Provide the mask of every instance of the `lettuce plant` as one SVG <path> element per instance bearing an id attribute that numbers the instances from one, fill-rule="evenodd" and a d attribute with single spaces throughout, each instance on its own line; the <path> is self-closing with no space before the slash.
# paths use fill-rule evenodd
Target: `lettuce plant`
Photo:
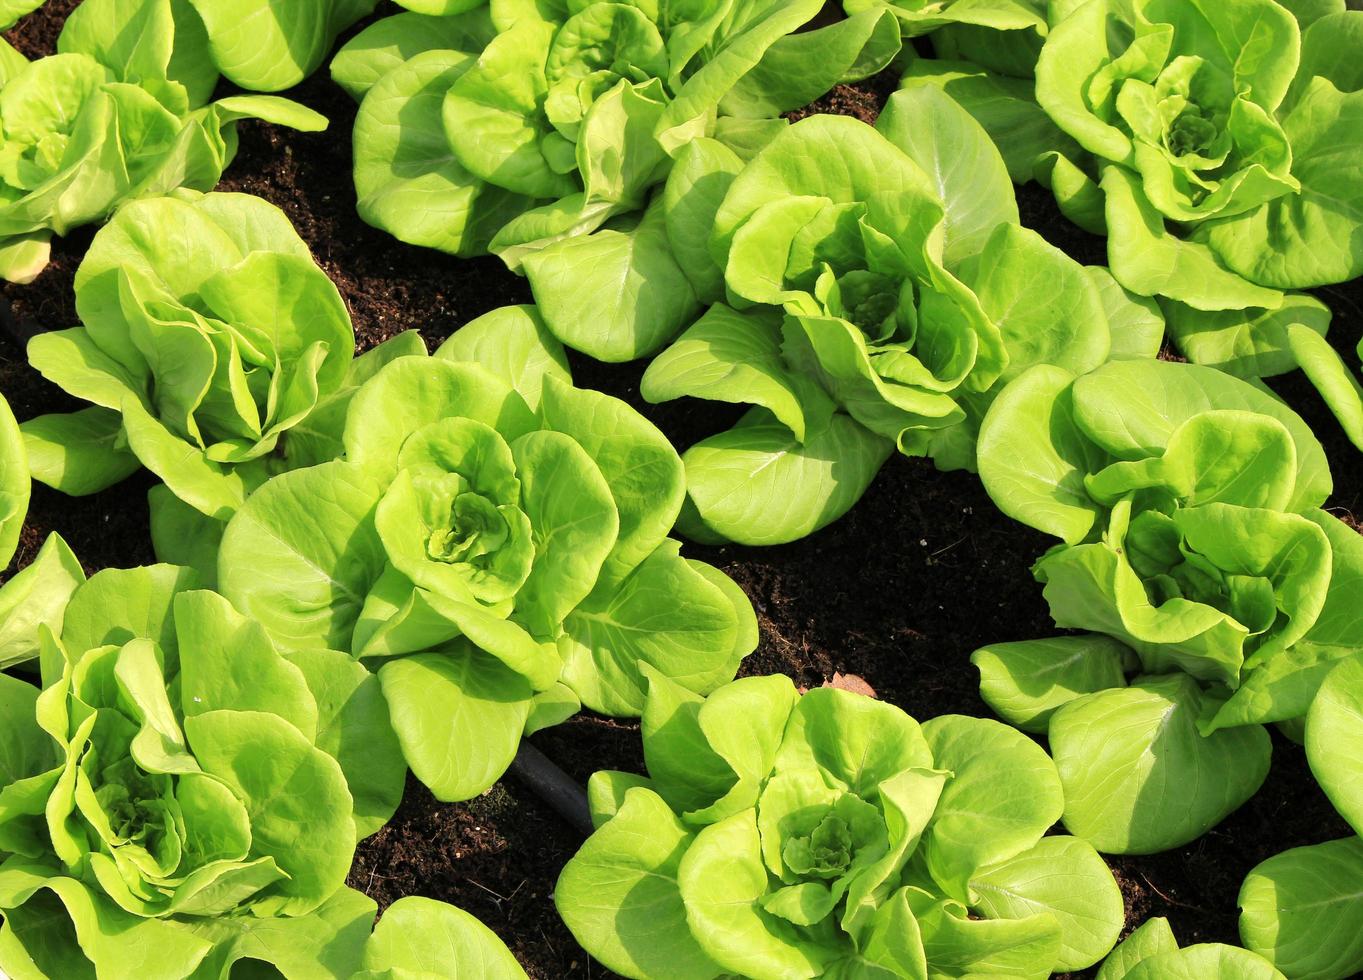
<path id="1" fill-rule="evenodd" d="M 1245 946 L 1272 962 L 1284 975 L 1309 980 L 1345 980 L 1363 970 L 1363 902 L 1358 893 L 1358 883 L 1363 874 L 1363 840 L 1356 836 L 1286 850 L 1261 862 L 1250 871 L 1239 894 L 1241 940 Z"/>
<path id="2" fill-rule="evenodd" d="M 381 980 L 385 978 L 466 976 L 496 978 L 500 980 L 525 980 L 525 972 L 499 938 L 475 917 L 454 906 L 422 897 L 410 896 L 397 900 L 385 910 L 363 952 L 362 971 L 355 973 L 350 980 Z"/>
<path id="3" fill-rule="evenodd" d="M 289 88 L 313 73 L 329 53 L 338 33 L 374 10 L 377 0 L 292 0 L 283 4 L 262 0 L 187 0 L 206 28 L 213 63 L 227 79 L 247 90 L 276 91 Z"/>
<path id="4" fill-rule="evenodd" d="M 99 407 L 64 416 L 44 416 L 23 426 L 33 445 L 65 448 L 34 468 L 36 477 L 68 493 L 90 493 L 121 479 L 140 462 L 161 477 L 176 497 L 207 516 L 225 520 L 241 503 L 246 493 L 276 470 L 309 461 L 319 434 L 305 427 L 315 410 L 346 390 L 354 346 L 353 330 L 343 299 L 279 209 L 248 194 L 184 194 L 131 203 L 97 234 L 75 276 L 76 302 L 83 326 L 40 334 L 29 342 L 29 360 L 46 378 Z"/>
<path id="5" fill-rule="evenodd" d="M 395 358 L 360 387 L 350 404 L 344 431 L 344 458 L 278 475 L 253 494 L 227 525 L 218 557 L 218 583 L 224 594 L 289 648 L 319 646 L 348 651 L 376 666 L 406 758 L 417 776 L 441 799 L 466 799 L 486 789 L 509 766 L 523 732 L 557 723 L 584 705 L 609 715 L 637 715 L 643 704 L 642 665 L 651 665 L 702 693 L 732 678 L 741 658 L 756 646 L 756 619 L 743 593 L 722 572 L 679 556 L 679 543 L 668 538 L 684 497 L 682 462 L 662 434 L 623 401 L 572 386 L 562 351 L 529 307 L 508 307 L 466 325 L 434 355 Z"/>
<path id="6" fill-rule="evenodd" d="M 1061 790 L 1054 764 L 1031 739 L 997 722 L 948 714 L 920 725 L 896 707 L 850 692 L 824 687 L 801 696 L 785 676 L 745 677 L 702 699 L 653 672 L 643 719 L 643 742 L 649 777 L 598 771 L 588 784 L 596 831 L 565 867 L 553 894 L 561 915 L 583 946 L 607 967 L 627 977 L 708 978 L 733 975 L 756 978 L 836 976 L 1037 978 L 1093 965 L 1111 949 L 1123 923 L 1122 899 L 1111 873 L 1093 848 L 1076 838 L 1044 835 L 1061 811 Z"/>
<path id="7" fill-rule="evenodd" d="M 719 135 L 741 145 L 763 137 L 780 124 L 779 113 L 805 104 L 839 82 L 864 77 L 884 67 L 899 49 L 899 32 L 892 15 L 878 10 L 805 34 L 792 34 L 820 11 L 819 0 L 715 0 L 683 4 L 493 0 L 487 7 L 469 3 L 407 3 L 412 11 L 370 26 L 339 53 L 332 71 L 362 101 L 355 128 L 355 180 L 361 218 L 405 241 L 464 255 L 494 251 L 516 269 L 524 255 L 558 239 L 587 235 L 614 217 L 640 210 L 682 146 L 700 136 Z"/>
<path id="8" fill-rule="evenodd" d="M 1294 323 L 1287 326 L 1288 341 L 1291 352 L 1297 363 L 1319 392 L 1352 443 L 1363 451 L 1363 386 L 1346 365 L 1343 359 L 1322 334 L 1302 324 Z M 1358 358 L 1363 362 L 1363 338 L 1357 348 Z"/>
<path id="9" fill-rule="evenodd" d="M 66 605 L 72 593 L 86 578 L 80 563 L 60 535 L 53 532 L 30 562 L 0 585 L 0 669 L 37 657 L 39 626 L 45 625 L 60 630 Z M 27 513 L 31 491 L 28 456 L 21 431 L 6 400 L 0 394 L 0 572 L 14 559 Z"/>
<path id="10" fill-rule="evenodd" d="M 1287 980 L 1270 962 L 1253 951 L 1219 943 L 1203 943 L 1181 948 L 1166 919 L 1160 917 L 1148 920 L 1133 931 L 1106 959 L 1097 973 L 1097 980 L 1229 980 Z"/>
<path id="11" fill-rule="evenodd" d="M 1302 30 L 1290 11 L 1272 0 L 1250 0 L 1236 4 L 1095 1 L 1077 5 L 1053 26 L 1036 69 L 1036 99 L 1059 127 L 1092 156 L 1100 180 L 1114 274 L 1137 293 L 1167 296 L 1204 310 L 1278 306 L 1273 290 L 1314 286 L 1353 278 L 1363 271 L 1363 251 L 1358 248 L 1360 179 L 1344 161 L 1360 150 L 1356 116 L 1363 108 L 1356 67 L 1338 56 L 1363 30 L 1363 14 L 1340 10 Z M 1189 242 L 1165 229 L 1168 224 L 1194 232 Z"/>
<path id="12" fill-rule="evenodd" d="M 106 218 L 119 204 L 129 199 L 166 193 L 178 187 L 211 190 L 236 151 L 235 121 L 253 116 L 307 131 L 325 129 L 326 119 L 296 103 L 268 96 L 234 96 L 208 103 L 216 81 L 202 24 L 182 0 L 86 0 L 67 20 L 58 41 L 58 54 L 30 63 L 7 44 L 0 48 L 0 219 L 0 276 L 15 282 L 30 282 L 48 263 L 51 235 Z"/>
<path id="13" fill-rule="evenodd" d="M 1285 291 L 1350 280 L 1363 272 L 1363 178 L 1351 163 L 1363 150 L 1363 78 L 1345 54 L 1363 43 L 1363 11 L 1345 9 L 1344 0 L 1280 4 L 1271 0 L 1237 3 L 1093 0 L 1050 5 L 1051 22 L 1032 85 L 947 62 L 915 66 L 910 84 L 940 84 L 970 108 L 1000 142 L 1016 180 L 1039 178 L 1050 186 L 1066 214 L 1092 232 L 1107 233 L 1111 271 L 1124 286 L 1140 295 L 1164 297 L 1171 334 L 1189 358 L 1246 376 L 1267 376 L 1302 366 L 1356 442 L 1363 448 L 1363 401 L 1358 384 L 1331 347 L 1320 340 L 1330 316 L 1319 303 Z"/>
<path id="14" fill-rule="evenodd" d="M 1363 970 L 1363 900 L 1357 884 L 1363 874 L 1363 838 L 1354 836 L 1291 849 L 1264 860 L 1249 873 L 1240 891 L 1240 933 L 1244 945 L 1266 957 L 1288 976 L 1325 980 L 1343 980 Z M 1303 733 L 1308 761 L 1317 782 L 1357 835 L 1363 828 L 1363 767 L 1355 747 L 1363 731 L 1363 650 L 1333 663 L 1311 703 Z M 1363 612 L 1356 600 L 1363 578 L 1354 570 L 1353 636 L 1363 635 Z"/>
<path id="15" fill-rule="evenodd" d="M 1163 323 L 1098 271 L 1086 269 L 1020 225 L 1006 170 L 981 128 L 947 97 L 923 90 L 893 95 L 875 129 L 845 117 L 814 116 L 792 125 L 743 166 L 715 144 L 698 143 L 675 172 L 667 194 L 669 230 L 688 271 L 713 306 L 648 366 L 640 390 L 650 402 L 689 396 L 757 405 L 730 431 L 702 440 L 686 452 L 688 490 L 695 512 L 686 533 L 758 545 L 794 540 L 841 516 L 858 499 L 891 451 L 933 458 L 942 469 L 973 467 L 975 431 L 996 390 L 1030 366 L 1047 362 L 1083 373 L 1111 357 L 1153 355 Z M 551 324 L 552 298 L 539 292 Z"/>
<path id="16" fill-rule="evenodd" d="M 953 24 L 966 24 L 1002 31 L 1031 29 L 1044 35 L 1046 28 L 1046 4 L 1035 0 L 844 0 L 844 9 L 851 14 L 878 7 L 889 9 L 900 21 L 905 37 L 920 36 Z"/>
<path id="17" fill-rule="evenodd" d="M 930 36 L 934 52 L 939 58 L 964 59 L 1009 75 L 1030 77 L 1048 30 L 1048 4 L 1043 0 L 843 0 L 843 8 L 851 15 L 879 8 L 888 9 L 899 20 L 904 37 Z"/>
<path id="18" fill-rule="evenodd" d="M 1269 746 L 1263 723 L 1300 721 L 1335 664 L 1363 649 L 1356 592 L 1363 573 L 1363 536 L 1320 508 L 1332 489 L 1323 451 L 1303 421 L 1271 394 L 1207 367 L 1157 361 L 1111 363 L 1078 379 L 1057 367 L 1036 367 L 1012 383 L 989 410 L 980 437 L 980 473 L 988 493 L 1006 514 L 1061 539 L 1033 568 L 1057 625 L 1105 634 L 1117 643 L 1083 636 L 999 645 L 976 652 L 984 697 L 1005 717 L 1034 731 L 1049 731 L 1052 751 L 1066 785 L 1066 827 L 1106 851 L 1143 853 L 1174 847 L 1205 832 L 1256 790 L 1267 771 Z M 1167 785 L 1192 787 L 1175 798 L 1156 789 Z M 1142 674 L 1127 687 L 1124 674 L 1132 668 Z"/>
<path id="19" fill-rule="evenodd" d="M 1357 832 L 1363 832 L 1363 764 L 1349 747 L 1363 729 L 1360 712 L 1363 707 L 1363 650 L 1356 650 L 1353 655 L 1334 661 L 1312 701 L 1303 732 L 1308 762 L 1319 784 L 1339 812 Z M 1355 637 L 1359 626 L 1363 621 L 1363 611 L 1353 607 Z M 1355 594 L 1361 578 L 1356 567 L 1349 570 L 1353 577 Z"/>
<path id="20" fill-rule="evenodd" d="M 42 5 L 43 0 L 5 0 L 0 5 L 0 29 L 7 30 L 20 20 L 24 16 L 35 10 Z"/>
<path id="21" fill-rule="evenodd" d="M 13 677 L 0 678 L 5 704 L 5 770 L 0 799 L 0 905 L 0 967 L 10 976 L 135 975 L 152 977 L 225 976 L 241 957 L 270 960 L 272 947 L 287 956 L 326 960 L 331 933 L 373 911 L 373 902 L 342 890 L 356 840 L 377 829 L 392 814 L 402 791 L 404 767 L 375 678 L 346 655 L 318 648 L 280 654 L 265 632 L 213 593 L 196 589 L 192 573 L 172 565 L 99 572 L 76 592 L 67 609 L 61 638 L 43 634 L 42 691 Z"/>
<path id="22" fill-rule="evenodd" d="M 567 345 L 604 361 L 627 361 L 654 354 L 713 303 L 723 301 L 737 310 L 760 305 L 792 305 L 793 294 L 777 302 L 772 293 L 808 292 L 823 310 L 813 267 L 828 261 L 836 278 L 850 271 L 877 273 L 879 286 L 849 285 L 848 303 L 862 303 L 869 289 L 881 306 L 894 301 L 887 295 L 912 269 L 923 289 L 945 293 L 949 306 L 962 302 L 943 274 L 963 281 L 989 278 L 974 261 L 999 223 L 1017 224 L 1017 210 L 1009 183 L 987 138 L 949 99 L 907 96 L 891 101 L 877 128 L 902 154 L 886 148 L 847 118 L 803 123 L 802 136 L 768 135 L 757 145 L 736 146 L 721 139 L 693 139 L 678 154 L 662 191 L 635 222 L 615 223 L 589 236 L 559 240 L 523 257 L 523 269 L 549 329 Z M 1041 241 L 1014 228 L 1014 238 L 994 243 L 992 255 L 1011 251 L 1015 273 L 1031 261 L 1056 269 L 1065 264 L 1061 302 L 1038 287 L 1030 305 L 1072 308 L 1050 310 L 1059 325 L 1033 324 L 1040 332 L 1070 332 L 1081 319 L 1094 320 L 1073 357 L 1088 357 L 1105 317 L 1072 309 L 1094 299 L 1076 266 L 1060 255 L 1049 255 Z M 884 357 L 878 372 L 891 381 L 948 393 L 962 383 L 957 373 L 979 363 L 965 387 L 986 383 L 990 370 L 1000 370 L 997 338 L 984 336 L 977 351 L 942 350 L 931 359 L 950 376 L 924 382 L 897 377 Z M 780 228 L 766 221 L 783 203 L 760 187 L 758 173 L 772 174 L 789 193 L 825 198 L 843 217 L 830 227 L 831 209 L 802 231 L 793 225 L 814 201 L 791 205 Z M 912 216 L 874 212 L 865 219 L 875 229 L 865 244 L 856 242 L 854 208 L 879 195 L 901 195 L 896 205 L 913 211 Z M 753 264 L 754 237 L 760 227 L 776 248 L 790 239 L 798 249 L 785 271 L 772 256 Z M 1102 296 L 1123 311 L 1133 308 L 1103 273 L 1090 272 Z M 867 330 L 869 342 L 913 341 L 917 326 L 900 322 L 898 337 L 881 336 L 874 325 Z M 951 316 L 953 334 L 977 332 L 978 310 Z M 883 168 L 844 166 L 844 155 L 872 153 Z M 752 300 L 754 273 L 787 280 L 759 291 L 767 298 Z M 824 169 L 801 166 L 800 153 L 818 152 Z M 1009 274 L 998 292 L 1021 289 L 1021 276 Z M 798 251 L 806 240 L 826 252 L 812 257 Z M 1133 346 L 1153 339 L 1143 334 Z M 935 213 L 944 229 L 934 230 Z"/>
<path id="23" fill-rule="evenodd" d="M 0 569 L 9 564 L 17 548 L 30 501 L 31 487 L 27 456 L 19 426 L 7 401 L 0 394 Z"/>

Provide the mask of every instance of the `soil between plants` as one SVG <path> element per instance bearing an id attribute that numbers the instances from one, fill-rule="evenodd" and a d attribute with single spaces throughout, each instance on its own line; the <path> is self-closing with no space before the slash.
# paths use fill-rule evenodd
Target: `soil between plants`
<path id="1" fill-rule="evenodd" d="M 846 518 L 799 543 L 768 549 L 687 546 L 686 554 L 717 564 L 743 587 L 758 612 L 762 637 L 743 674 L 786 673 L 802 686 L 817 686 L 844 672 L 862 677 L 881 697 L 922 720 L 945 712 L 988 716 L 968 654 L 984 643 L 1051 635 L 1054 631 L 1029 566 L 1050 541 L 998 513 L 972 473 L 939 473 L 926 461 L 894 457 Z M 307 135 L 252 121 L 241 125 L 241 149 L 219 189 L 254 193 L 283 208 L 350 306 L 361 350 L 407 329 L 418 328 L 432 348 L 458 327 L 494 307 L 532 300 L 525 283 L 493 259 L 463 260 L 407 246 L 359 221 L 350 176 L 353 104 L 323 71 L 287 94 L 329 116 L 329 132 Z M 462 804 L 440 804 L 413 778 L 393 822 L 359 846 L 349 883 L 385 906 L 408 894 L 450 901 L 478 916 L 501 936 L 535 980 L 611 975 L 581 950 L 553 911 L 552 892 L 558 872 L 581 838 L 512 776 L 477 799 Z M 1150 916 L 1168 916 L 1181 942 L 1237 942 L 1236 895 L 1246 873 L 1259 861 L 1288 848 L 1346 836 L 1351 833 L 1316 786 L 1299 747 L 1275 734 L 1273 768 L 1262 790 L 1238 812 L 1193 844 L 1157 856 L 1109 858 L 1126 900 L 1128 930 Z M 12 572 L 30 561 L 49 531 L 61 531 L 89 571 L 152 562 L 145 495 L 153 480 L 141 473 L 97 496 L 72 500 L 38 485 Z M 54 243 L 53 263 L 33 284 L 2 286 L 14 312 L 0 333 L 0 387 L 20 419 L 78 405 L 28 367 L 16 336 L 77 324 L 71 280 L 94 230 L 88 227 Z M 600 768 L 643 770 L 636 724 L 586 714 L 530 740 L 578 781 Z M 573 356 L 575 379 L 634 404 L 681 448 L 728 425 L 733 411 L 697 401 L 648 406 L 637 394 L 642 365 L 604 365 Z M 1306 418 L 1326 446 L 1337 488 L 1330 505 L 1342 518 L 1363 517 L 1363 460 L 1305 380 L 1296 374 L 1272 384 Z M 1104 263 L 1105 244 L 1063 220 L 1047 193 L 1031 185 L 1017 191 L 1024 222 L 1084 263 Z M 872 122 L 896 82 L 884 74 L 857 86 L 840 86 L 805 111 L 840 112 Z M 30 58 L 50 53 L 73 0 L 53 0 L 4 36 Z M 1336 312 L 1331 337 L 1349 361 L 1363 327 L 1363 280 L 1319 291 Z M 376 16 L 396 11 L 385 2 Z"/>

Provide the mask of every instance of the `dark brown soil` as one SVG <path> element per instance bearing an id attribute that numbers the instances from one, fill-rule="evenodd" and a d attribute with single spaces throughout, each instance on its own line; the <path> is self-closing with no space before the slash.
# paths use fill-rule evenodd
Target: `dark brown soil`
<path id="1" fill-rule="evenodd" d="M 1042 596 L 1027 570 L 1048 540 L 998 514 L 972 474 L 935 472 L 926 462 L 895 457 L 847 518 L 802 542 L 777 548 L 690 548 L 690 554 L 716 563 L 744 587 L 758 611 L 762 630 L 760 648 L 745 664 L 744 673 L 784 672 L 806 687 L 822 684 L 840 672 L 862 676 L 880 696 L 920 718 L 955 712 L 987 715 L 967 656 L 983 643 L 1052 633 Z M 328 134 L 300 134 L 253 122 L 242 125 L 241 151 L 221 187 L 257 194 L 284 208 L 350 305 L 362 349 L 408 328 L 419 328 L 431 347 L 469 319 L 497 306 L 530 300 L 526 285 L 494 260 L 465 261 L 401 244 L 357 219 L 350 177 L 350 135 L 355 107 L 322 73 L 289 94 L 332 119 Z M 413 893 L 451 901 L 480 917 L 504 939 L 536 980 L 606 975 L 578 947 L 555 914 L 550 896 L 558 871 L 580 841 L 573 831 L 516 779 L 508 776 L 477 801 L 440 805 L 414 780 L 393 823 L 359 847 L 350 883 L 385 905 Z M 1275 736 L 1274 768 L 1262 792 L 1225 823 L 1192 845 L 1160 856 L 1111 860 L 1128 903 L 1128 927 L 1152 915 L 1168 915 L 1182 941 L 1236 941 L 1236 893 L 1245 874 L 1257 861 L 1288 847 L 1331 839 L 1349 833 L 1311 779 L 1301 749 Z M 29 560 L 46 531 L 59 529 L 91 569 L 150 561 L 143 476 L 89 499 L 71 500 L 38 487 L 16 568 Z M 587 714 L 531 740 L 578 781 L 599 768 L 642 769 L 636 727 Z M 682 447 L 732 421 L 730 410 L 692 402 L 650 407 L 637 396 L 638 365 L 610 366 L 572 358 L 578 382 L 629 400 Z M 70 281 L 91 234 L 85 229 L 55 243 L 53 265 L 31 286 L 3 286 L 22 330 L 65 328 L 76 322 Z M 1363 513 L 1363 461 L 1305 381 L 1295 376 L 1274 383 L 1325 441 L 1339 489 L 1333 502 L 1341 516 Z M 0 336 L 0 387 L 21 419 L 74 405 L 29 369 L 13 336 Z M 1019 192 L 1024 221 L 1085 262 L 1103 262 L 1104 244 L 1063 221 L 1047 194 L 1032 186 Z M 841 86 L 814 107 L 873 120 L 895 83 L 883 75 L 862 86 Z M 31 57 L 52 51 L 59 20 L 74 3 L 53 1 L 6 36 Z M 1322 292 L 1336 310 L 1335 341 L 1349 350 L 1363 331 L 1363 284 L 1356 282 Z"/>
<path id="2" fill-rule="evenodd" d="M 4 35 L 6 40 L 30 60 L 55 51 L 58 37 L 66 18 L 79 4 L 81 0 L 46 0 L 42 8 L 33 14 L 23 18 Z"/>
<path id="3" fill-rule="evenodd" d="M 852 116 L 870 124 L 874 123 L 889 97 L 897 88 L 903 70 L 892 66 L 860 83 L 839 85 L 810 105 L 785 114 L 786 118 L 792 122 L 820 113 Z"/>

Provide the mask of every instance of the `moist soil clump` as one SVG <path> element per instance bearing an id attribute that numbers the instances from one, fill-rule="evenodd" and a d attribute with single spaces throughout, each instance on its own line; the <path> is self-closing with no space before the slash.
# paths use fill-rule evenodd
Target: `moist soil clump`
<path id="1" fill-rule="evenodd" d="M 686 546 L 688 555 L 712 562 L 733 577 L 754 602 L 761 628 L 760 648 L 744 663 L 743 674 L 785 673 L 805 688 L 830 682 L 837 673 L 862 678 L 879 696 L 921 719 L 951 712 L 988 716 L 968 655 L 981 644 L 1054 634 L 1030 566 L 1051 541 L 999 514 L 972 473 L 939 473 L 927 461 L 893 457 L 863 499 L 843 520 L 800 542 L 770 549 Z M 418 329 L 432 349 L 463 323 L 501 305 L 532 301 L 526 283 L 494 259 L 464 260 L 404 245 L 358 219 L 351 180 L 351 135 L 356 106 L 322 71 L 287 94 L 329 117 L 329 131 L 307 135 L 257 122 L 242 123 L 240 151 L 219 189 L 257 194 L 284 209 L 350 307 L 361 351 L 407 329 Z M 581 838 L 525 786 L 509 775 L 477 800 L 456 804 L 439 803 L 413 778 L 393 822 L 359 846 L 349 883 L 385 906 L 407 894 L 457 903 L 498 932 L 535 980 L 609 975 L 579 948 L 552 908 L 553 882 Z M 1236 897 L 1244 876 L 1256 862 L 1287 848 L 1346 836 L 1351 832 L 1316 786 L 1299 747 L 1275 734 L 1273 767 L 1263 790 L 1228 820 L 1187 847 L 1156 856 L 1110 858 L 1126 901 L 1128 930 L 1150 916 L 1168 916 L 1181 942 L 1237 942 Z M 152 562 L 145 496 L 153 479 L 141 473 L 98 496 L 72 500 L 38 485 L 12 572 L 30 561 L 49 530 L 62 533 L 89 571 Z M 72 280 L 94 229 L 80 229 L 54 243 L 52 264 L 33 284 L 2 286 L 11 308 L 0 322 L 0 387 L 20 419 L 79 406 L 27 366 L 21 344 L 34 332 L 76 325 Z M 600 768 L 643 770 L 637 724 L 585 714 L 530 740 L 580 783 Z M 642 412 L 681 448 L 732 423 L 739 413 L 730 407 L 690 401 L 651 406 L 637 393 L 642 364 L 604 365 L 573 355 L 577 383 L 621 397 Z M 1330 507 L 1346 521 L 1363 516 L 1363 460 L 1305 379 L 1295 374 L 1271 383 L 1313 426 L 1328 451 L 1337 490 Z M 1105 262 L 1105 243 L 1065 221 L 1046 191 L 1031 185 L 1018 191 L 1022 220 L 1083 263 Z M 898 80 L 886 72 L 858 85 L 842 85 L 791 119 L 824 110 L 873 122 Z M 58 31 L 75 0 L 53 0 L 5 35 L 30 58 L 52 53 Z M 1336 314 L 1331 337 L 1349 361 L 1363 327 L 1363 282 L 1319 291 Z M 398 11 L 383 3 L 376 17 Z"/>

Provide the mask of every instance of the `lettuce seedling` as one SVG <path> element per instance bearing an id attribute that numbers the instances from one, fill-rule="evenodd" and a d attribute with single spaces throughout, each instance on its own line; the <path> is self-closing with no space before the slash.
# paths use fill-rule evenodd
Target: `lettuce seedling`
<path id="1" fill-rule="evenodd" d="M 994 392 L 1033 364 L 1049 363 L 1084 372 L 1113 356 L 1152 355 L 1163 325 L 1099 272 L 1086 269 L 1020 225 L 1005 166 L 981 128 L 947 97 L 924 89 L 894 95 L 875 128 L 844 117 L 812 116 L 791 126 L 743 166 L 715 144 L 697 143 L 675 172 L 664 199 L 669 232 L 698 290 L 715 304 L 648 367 L 640 391 L 651 402 L 689 396 L 758 405 L 732 430 L 699 442 L 684 455 L 694 519 L 684 529 L 699 537 L 763 545 L 796 539 L 838 518 L 859 498 L 890 452 L 932 457 L 941 469 L 974 468 L 975 433 Z M 552 298 L 537 290 L 552 326 Z M 1122 336 L 1114 340 L 1111 324 L 1120 320 Z"/>
<path id="2" fill-rule="evenodd" d="M 1052 751 L 1066 786 L 1066 826 L 1105 851 L 1144 853 L 1176 846 L 1202 834 L 1251 795 L 1267 773 L 1269 746 L 1263 723 L 1300 721 L 1333 665 L 1360 651 L 1357 590 L 1363 571 L 1363 537 L 1321 508 L 1332 487 L 1322 448 L 1301 418 L 1262 390 L 1207 367 L 1158 361 L 1113 362 L 1078 379 L 1057 367 L 1038 366 L 1013 382 L 992 406 L 980 433 L 980 473 L 986 489 L 1006 514 L 1063 540 L 1033 567 L 1057 625 L 1108 635 L 1117 645 L 1082 637 L 999 645 L 976 652 L 984 697 L 1004 716 L 1035 731 L 1049 731 Z M 1166 784 L 1193 787 L 1175 799 L 1153 789 Z M 1124 672 L 1133 667 L 1143 675 L 1126 688 Z"/>
<path id="3" fill-rule="evenodd" d="M 488 788 L 510 764 L 523 732 L 558 723 L 584 705 L 602 713 L 637 716 L 643 704 L 642 665 L 651 665 L 702 693 L 730 680 L 757 638 L 755 616 L 741 590 L 718 570 L 680 557 L 678 543 L 668 538 L 684 497 L 682 462 L 662 434 L 623 401 L 572 386 L 563 351 L 528 306 L 500 309 L 462 328 L 433 356 L 397 357 L 361 386 L 348 407 L 343 458 L 276 476 L 253 494 L 228 524 L 218 558 L 218 583 L 224 594 L 289 648 L 319 646 L 349 651 L 376 667 L 411 769 L 442 799 L 466 799 Z"/>
<path id="4" fill-rule="evenodd" d="M 337 80 L 363 99 L 355 127 L 355 180 L 361 218 L 405 241 L 469 256 L 491 250 L 517 269 L 525 255 L 557 240 L 588 235 L 614 217 L 639 211 L 682 147 L 700 136 L 718 136 L 738 146 L 760 140 L 781 126 L 780 113 L 806 104 L 839 82 L 865 77 L 885 66 L 900 49 L 899 29 L 888 11 L 872 11 L 809 33 L 794 34 L 822 8 L 818 0 L 715 0 L 684 4 L 494 0 L 486 7 L 467 3 L 407 3 L 413 12 L 373 24 L 343 48 L 332 67 Z"/>
<path id="5" fill-rule="evenodd" d="M 258 198 L 240 194 L 181 195 L 131 203 L 97 234 L 75 276 L 76 306 L 84 326 L 41 334 L 29 341 L 29 362 L 50 381 L 100 407 L 68 415 L 44 416 L 23 425 L 29 444 L 45 451 L 33 466 L 36 478 L 68 493 L 91 493 L 123 478 L 139 462 L 160 476 L 175 496 L 206 516 L 224 520 L 240 505 L 248 491 L 279 469 L 311 461 L 320 433 L 305 426 L 317 409 L 348 390 L 355 336 L 344 301 L 280 210 Z"/>
<path id="6" fill-rule="evenodd" d="M 58 41 L 58 54 L 30 62 L 5 43 L 0 49 L 0 114 L 4 121 L 0 142 L 0 276 L 14 282 L 30 282 L 48 263 L 51 234 L 63 235 L 72 227 L 103 220 L 124 200 L 167 193 L 179 187 L 211 190 L 236 152 L 236 121 L 254 117 L 304 130 L 322 130 L 327 120 L 295 102 L 266 96 L 232 96 L 206 105 L 216 81 L 202 24 L 187 5 L 169 0 L 87 0 L 68 17 Z"/>
<path id="7" fill-rule="evenodd" d="M 1111 953 L 1097 973 L 1097 980 L 1213 980 L 1287 980 L 1273 964 L 1255 952 L 1219 943 L 1204 943 L 1180 948 L 1166 919 L 1159 917 L 1148 920 L 1138 927 Z"/>
<path id="8" fill-rule="evenodd" d="M 72 593 L 86 579 L 80 563 L 60 535 L 53 531 L 30 562 L 0 585 L 0 669 L 37 657 L 39 627 L 43 625 L 60 630 L 65 607 Z M 6 400 L 0 394 L 0 571 L 9 565 L 15 554 L 27 514 L 31 491 L 28 456 L 19 426 Z"/>
<path id="9" fill-rule="evenodd" d="M 1038 978 L 1093 965 L 1112 948 L 1123 923 L 1122 898 L 1111 873 L 1092 847 L 1072 837 L 1043 836 L 1062 810 L 1056 766 L 1032 740 L 997 722 L 949 714 L 920 725 L 898 708 L 846 691 L 823 687 L 801 696 L 782 675 L 737 680 L 703 699 L 651 671 L 642 736 L 649 777 L 598 771 L 588 784 L 596 831 L 565 867 L 553 894 L 560 913 L 581 944 L 607 967 L 627 977 L 708 978 L 731 975 L 759 978 L 871 975 L 908 978 L 977 976 Z"/>
<path id="10" fill-rule="evenodd" d="M 292 87 L 315 71 L 331 50 L 337 35 L 373 10 L 378 0 L 292 0 L 283 4 L 266 0 L 189 0 L 207 32 L 213 64 L 226 78 L 242 88 L 257 91 L 276 91 Z"/>
<path id="11" fill-rule="evenodd" d="M 5 917 L 0 966 L 8 975 L 138 974 L 152 977 L 225 976 L 237 958 L 268 959 L 274 940 L 316 958 L 326 952 L 325 931 L 374 907 L 365 897 L 341 892 L 357 840 L 385 824 L 400 798 L 405 770 L 377 680 L 343 653 L 318 649 L 279 653 L 260 626 L 243 618 L 221 596 L 197 589 L 188 570 L 160 565 L 98 573 L 77 591 L 68 607 L 60 639 L 45 631 L 41 661 L 44 689 L 4 676 L 6 765 L 0 799 L 0 905 Z"/>

